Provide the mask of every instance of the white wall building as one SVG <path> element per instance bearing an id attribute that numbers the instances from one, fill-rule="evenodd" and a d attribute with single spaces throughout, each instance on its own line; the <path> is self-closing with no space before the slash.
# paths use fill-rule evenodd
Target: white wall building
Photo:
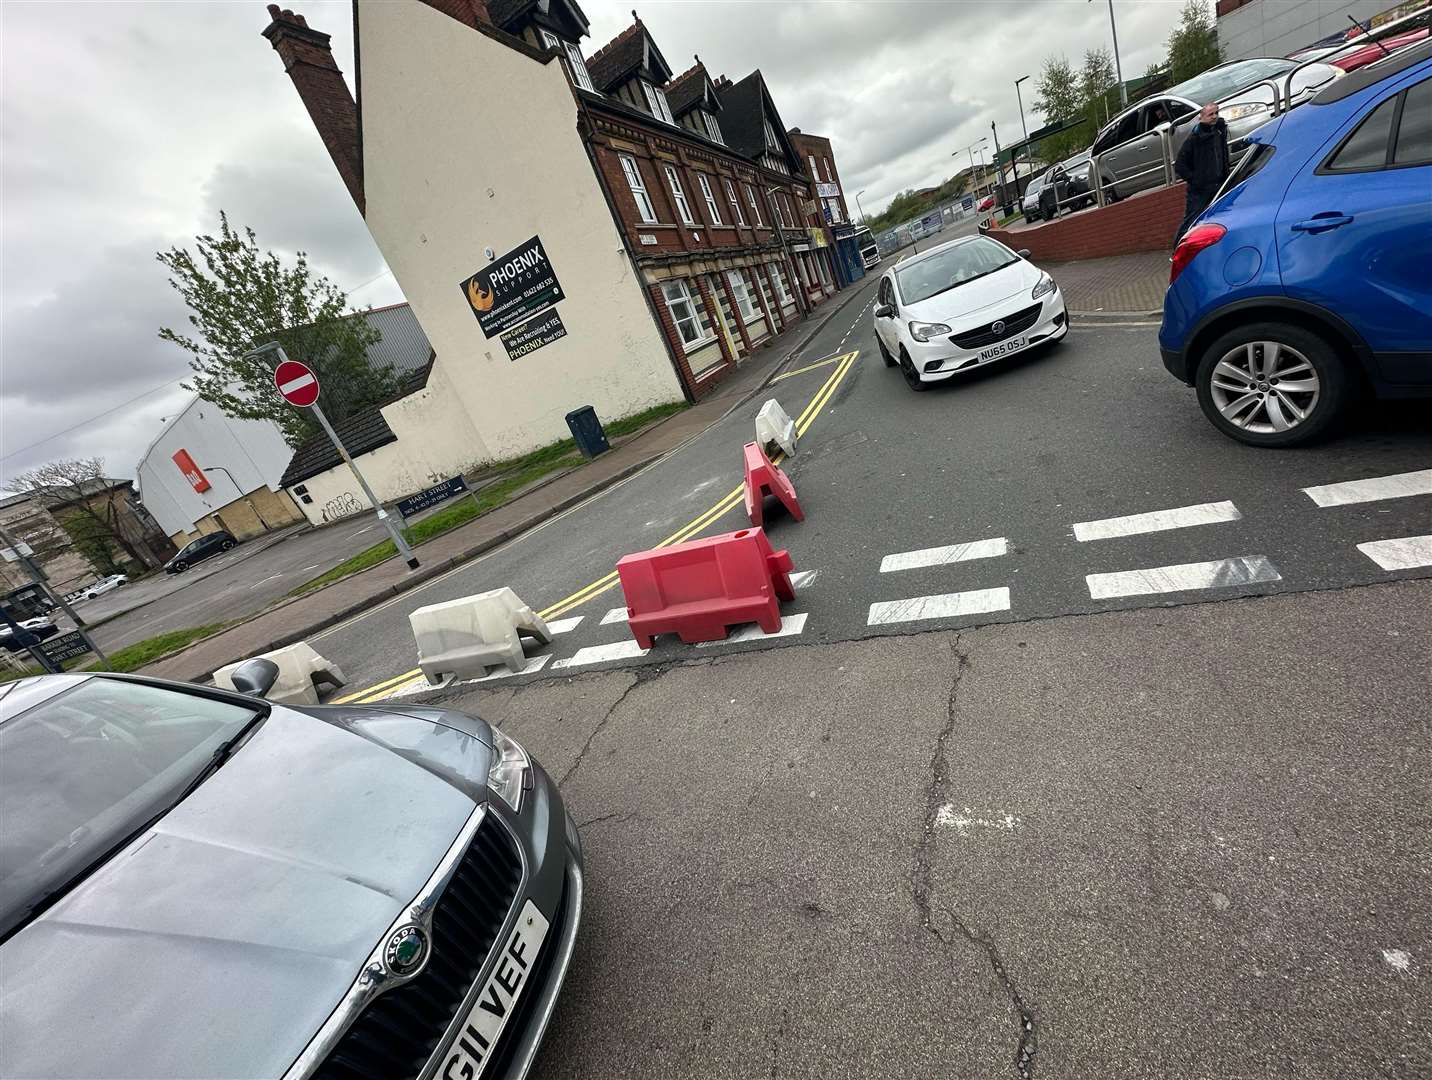
<path id="1" fill-rule="evenodd" d="M 1363 23 L 1393 6 L 1390 0 L 1239 0 L 1220 0 L 1217 4 L 1217 31 L 1223 59 L 1227 61 L 1256 57 L 1276 57 L 1288 55 L 1331 35 L 1341 34 L 1353 28 L 1349 16 Z"/>

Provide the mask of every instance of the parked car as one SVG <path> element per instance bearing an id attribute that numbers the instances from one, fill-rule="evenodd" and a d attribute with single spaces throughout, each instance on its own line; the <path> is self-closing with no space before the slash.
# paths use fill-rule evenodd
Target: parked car
<path id="1" fill-rule="evenodd" d="M 523 1077 L 531 1065 L 567 971 L 582 909 L 582 853 L 577 830 L 553 781 L 516 741 L 476 717 L 438 708 L 287 707 L 216 689 L 135 677 L 58 675 L 0 685 L 0 817 L 5 821 L 0 899 L 0 1037 L 7 1075 L 29 1077 L 167 1076 L 172 1077 L 384 1076 Z M 236 671 L 235 683 L 266 693 L 278 667 L 259 659 Z"/>
<path id="2" fill-rule="evenodd" d="M 1040 194 L 1044 187 L 1054 167 L 1050 167 L 1031 179 L 1027 185 L 1021 201 L 1021 210 L 1026 223 L 1033 223 L 1039 220 L 1045 220 L 1042 210 Z"/>
<path id="3" fill-rule="evenodd" d="M 112 574 L 92 584 L 82 591 L 81 598 L 85 600 L 91 600 L 127 583 L 127 575 L 121 574 Z"/>
<path id="4" fill-rule="evenodd" d="M 1176 378 L 1196 387 L 1200 406 L 1219 431 L 1253 446 L 1292 446 L 1326 432 L 1357 388 L 1384 397 L 1432 397 L 1432 280 L 1428 273 L 1428 252 L 1432 252 L 1432 42 L 1426 42 L 1358 70 L 1317 95 L 1310 104 L 1260 131 L 1219 195 L 1174 251 L 1160 334 L 1163 363 Z"/>
<path id="5" fill-rule="evenodd" d="M 1351 72 L 1383 58 L 1389 54 L 1428 38 L 1430 28 L 1423 26 L 1370 43 L 1351 53 L 1329 57 L 1327 62 L 1347 72 Z"/>
<path id="6" fill-rule="evenodd" d="M 29 619 L 17 620 L 19 626 L 32 633 L 40 640 L 45 640 L 61 632 L 52 617 L 39 616 Z M 15 635 L 8 624 L 0 622 L 0 647 L 11 653 L 21 652 L 24 647 L 15 642 Z"/>
<path id="7" fill-rule="evenodd" d="M 1045 220 L 1051 220 L 1058 216 L 1061 209 L 1070 211 L 1082 209 L 1092 205 L 1097 201 L 1090 175 L 1091 163 L 1090 152 L 1085 150 L 1052 167 L 1040 194 L 1040 211 Z M 1101 176 L 1107 201 L 1116 201 L 1120 198 L 1113 176 L 1106 164 L 1101 163 Z"/>
<path id="8" fill-rule="evenodd" d="M 911 389 L 921 391 L 934 383 L 1035 346 L 1064 338 L 1068 329 L 1064 300 L 1053 279 L 1028 261 L 1026 252 L 1017 253 L 985 235 L 958 238 L 906 259 L 882 275 L 874 311 L 874 327 L 881 355 L 887 367 L 899 365 Z"/>
<path id="9" fill-rule="evenodd" d="M 992 210 L 995 204 L 995 194 L 991 193 L 979 201 L 976 207 L 976 211 L 983 212 Z"/>
<path id="10" fill-rule="evenodd" d="M 189 543 L 164 565 L 165 572 L 171 574 L 181 573 L 195 563 L 232 549 L 238 543 L 231 534 L 224 530 L 219 530 L 215 532 L 202 535 Z"/>
<path id="11" fill-rule="evenodd" d="M 1249 135 L 1272 119 L 1273 90 L 1257 83 L 1285 75 L 1299 66 L 1294 61 L 1283 58 L 1256 58 L 1222 64 L 1135 105 L 1114 117 L 1095 139 L 1090 153 L 1100 156 L 1100 161 L 1118 185 L 1121 196 L 1163 184 L 1161 131 L 1169 131 L 1171 139 L 1170 156 L 1174 157 L 1193 126 L 1203 104 L 1216 100 L 1228 129 L 1230 153 L 1236 155 L 1244 149 Z M 1291 105 L 1300 105 L 1320 89 L 1345 73 L 1327 63 L 1314 63 L 1299 69 L 1293 78 Z"/>

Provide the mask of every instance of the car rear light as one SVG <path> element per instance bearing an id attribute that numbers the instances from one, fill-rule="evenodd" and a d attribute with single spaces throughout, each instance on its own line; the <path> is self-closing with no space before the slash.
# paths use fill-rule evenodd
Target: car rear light
<path id="1" fill-rule="evenodd" d="M 1204 249 L 1220 241 L 1228 231 L 1224 226 L 1214 223 L 1206 223 L 1195 227 L 1187 232 L 1180 241 L 1173 255 L 1169 282 L 1171 286 L 1195 256 Z"/>

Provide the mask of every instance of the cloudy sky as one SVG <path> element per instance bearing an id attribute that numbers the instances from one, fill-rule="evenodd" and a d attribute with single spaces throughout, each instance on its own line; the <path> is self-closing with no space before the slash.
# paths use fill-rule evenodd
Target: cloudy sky
<path id="1" fill-rule="evenodd" d="M 188 396 L 178 386 L 188 372 L 185 354 L 155 336 L 160 325 L 182 326 L 185 314 L 153 253 L 216 228 L 219 209 L 257 231 L 261 245 L 283 252 L 302 250 L 361 307 L 402 299 L 269 44 L 259 34 L 269 20 L 262 2 L 0 2 L 0 449 L 0 479 L 55 457 L 103 455 L 113 476 L 132 476 L 138 456 Z M 684 70 L 698 53 L 712 73 L 738 79 L 760 66 L 786 124 L 831 137 L 847 193 L 864 190 L 863 207 L 874 214 L 898 191 L 938 182 L 968 160 L 963 149 L 997 123 L 1002 141 L 1019 137 L 1014 78 L 1038 73 L 1043 56 L 1060 50 L 1076 62 L 1086 48 L 1109 44 L 1106 0 L 664 0 L 635 2 L 672 68 Z M 1124 74 L 1132 78 L 1157 59 L 1183 0 L 1116 0 Z M 332 33 L 340 66 L 351 74 L 351 15 L 347 0 L 289 0 L 316 28 Z M 629 24 L 633 0 L 583 0 L 592 30 L 588 55 Z"/>

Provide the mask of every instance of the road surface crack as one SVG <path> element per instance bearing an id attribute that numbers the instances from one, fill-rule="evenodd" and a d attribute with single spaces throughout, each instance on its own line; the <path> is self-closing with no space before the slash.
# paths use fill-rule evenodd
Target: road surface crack
<path id="1" fill-rule="evenodd" d="M 968 657 L 959 649 L 964 632 L 959 632 L 950 642 L 953 669 L 944 725 L 937 736 L 932 755 L 922 831 L 914 853 L 911 874 L 912 900 L 920 916 L 923 929 L 938 941 L 948 953 L 953 943 L 933 920 L 930 896 L 936 821 L 940 809 L 948 803 L 950 784 L 948 746 L 955 727 L 957 699 L 961 681 L 969 666 Z M 961 936 L 984 952 L 990 964 L 1019 1016 L 1020 1028 L 1014 1067 L 1021 1080 L 1032 1078 L 1037 1039 L 1034 1016 L 1010 975 L 994 942 L 970 928 L 951 908 L 942 906 L 941 910 Z"/>
<path id="2" fill-rule="evenodd" d="M 558 790 L 578 771 L 597 736 L 601 734 L 611 718 L 632 690 L 646 680 L 640 673 L 634 672 L 632 680 L 608 709 L 589 735 L 572 763 L 557 782 Z"/>

